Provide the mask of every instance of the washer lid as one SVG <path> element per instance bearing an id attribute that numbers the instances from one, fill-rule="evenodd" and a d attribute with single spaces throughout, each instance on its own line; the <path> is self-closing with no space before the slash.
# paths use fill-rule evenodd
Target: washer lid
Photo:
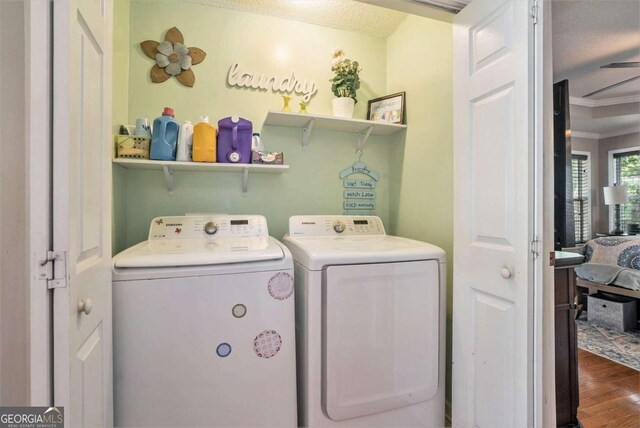
<path id="1" fill-rule="evenodd" d="M 446 261 L 446 255 L 442 249 L 430 244 L 405 238 L 385 235 L 367 236 L 356 236 L 334 237 L 329 236 L 315 237 L 292 237 L 286 234 L 282 241 L 291 251 L 296 262 L 311 270 L 321 270 L 326 266 L 335 265 L 395 262 L 401 261 L 424 260 L 431 260 Z"/>
<path id="2" fill-rule="evenodd" d="M 205 239 L 174 239 L 145 241 L 134 246 L 117 255 L 114 259 L 114 268 L 165 267 L 194 266 L 227 264 L 271 260 L 280 260 L 284 258 L 284 254 L 281 248 L 273 238 L 266 236 L 253 237 Z"/>

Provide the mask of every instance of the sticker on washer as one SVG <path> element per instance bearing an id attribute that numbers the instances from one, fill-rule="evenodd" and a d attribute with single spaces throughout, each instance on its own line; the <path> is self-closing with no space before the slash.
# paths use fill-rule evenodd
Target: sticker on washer
<path id="1" fill-rule="evenodd" d="M 217 355 L 222 358 L 226 357 L 231 353 L 232 349 L 230 344 L 226 343 L 222 343 L 217 346 L 216 351 Z"/>
<path id="2" fill-rule="evenodd" d="M 233 306 L 232 311 L 232 315 L 236 318 L 241 318 L 245 316 L 247 311 L 247 309 L 245 305 L 241 304 L 237 304 Z"/>
<path id="3" fill-rule="evenodd" d="M 255 337 L 254 342 L 254 350 L 257 356 L 263 358 L 267 359 L 272 357 L 276 355 L 281 348 L 282 344 L 282 339 L 280 335 L 274 330 L 265 330 Z"/>
<path id="4" fill-rule="evenodd" d="M 285 272 L 278 272 L 269 280 L 268 287 L 269 294 L 274 298 L 278 300 L 284 300 L 288 298 L 293 294 L 294 290 L 294 281 L 293 277 L 289 274 Z"/>

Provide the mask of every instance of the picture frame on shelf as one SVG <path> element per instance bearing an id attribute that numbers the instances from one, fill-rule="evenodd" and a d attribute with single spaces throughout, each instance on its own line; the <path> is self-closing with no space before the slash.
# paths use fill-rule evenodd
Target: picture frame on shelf
<path id="1" fill-rule="evenodd" d="M 405 107 L 406 109 L 406 92 L 397 92 L 399 93 L 392 94 L 377 98 L 368 101 L 367 118 L 368 120 L 385 122 L 397 124 L 406 124 Z"/>

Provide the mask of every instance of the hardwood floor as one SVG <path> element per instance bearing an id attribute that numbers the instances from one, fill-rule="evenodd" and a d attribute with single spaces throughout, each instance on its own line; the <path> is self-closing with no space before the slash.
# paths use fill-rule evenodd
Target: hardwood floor
<path id="1" fill-rule="evenodd" d="M 640 428 L 640 372 L 586 351 L 578 349 L 579 387 L 580 402 L 578 412 L 578 418 L 585 428 L 607 427 L 624 428 Z"/>

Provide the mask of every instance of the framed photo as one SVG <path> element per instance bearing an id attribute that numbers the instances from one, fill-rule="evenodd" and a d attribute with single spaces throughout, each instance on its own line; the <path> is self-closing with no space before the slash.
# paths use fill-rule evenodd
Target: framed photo
<path id="1" fill-rule="evenodd" d="M 405 111 L 405 103 L 406 93 L 404 92 L 397 93 L 374 99 L 368 101 L 368 111 L 367 116 L 368 120 L 377 121 L 381 121 L 398 124 L 406 124 Z"/>

